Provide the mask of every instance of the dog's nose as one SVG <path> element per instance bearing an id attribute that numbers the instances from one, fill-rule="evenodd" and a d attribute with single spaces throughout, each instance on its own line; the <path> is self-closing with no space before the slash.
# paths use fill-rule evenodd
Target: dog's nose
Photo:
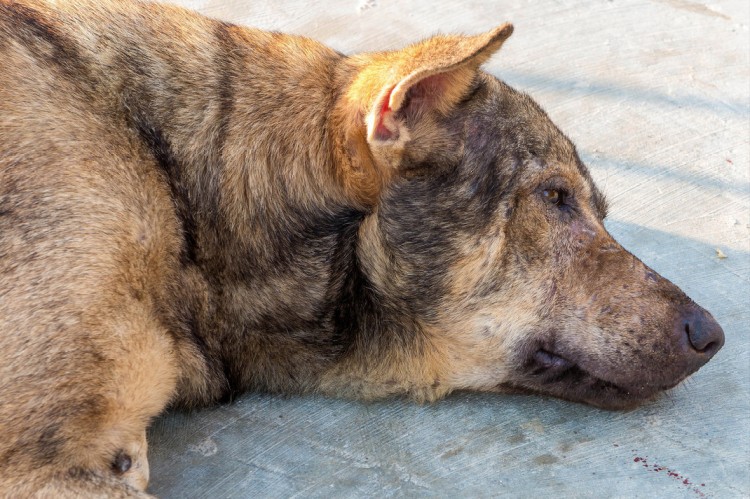
<path id="1" fill-rule="evenodd" d="M 705 363 L 721 349 L 725 341 L 724 332 L 720 326 L 708 312 L 698 307 L 691 307 L 682 317 L 679 323 L 687 337 L 694 354 L 698 353 L 702 364 Z"/>

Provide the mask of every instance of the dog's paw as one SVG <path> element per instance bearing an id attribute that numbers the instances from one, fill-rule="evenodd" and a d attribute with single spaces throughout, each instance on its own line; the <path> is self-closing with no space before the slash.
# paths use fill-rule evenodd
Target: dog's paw
<path id="1" fill-rule="evenodd" d="M 147 446 L 145 433 L 140 440 L 125 446 L 117 452 L 112 461 L 110 467 L 112 473 L 130 486 L 138 490 L 145 491 L 149 480 L 149 467 L 147 455 Z"/>

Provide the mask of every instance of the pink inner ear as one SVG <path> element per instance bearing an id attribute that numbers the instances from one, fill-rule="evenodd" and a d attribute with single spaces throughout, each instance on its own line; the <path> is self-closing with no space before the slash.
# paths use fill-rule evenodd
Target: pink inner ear
<path id="1" fill-rule="evenodd" d="M 384 141 L 398 139 L 398 130 L 391 130 L 386 127 L 384 123 L 384 118 L 387 113 L 391 113 L 392 111 L 389 104 L 391 95 L 396 86 L 394 86 L 389 90 L 385 96 L 379 113 L 377 117 L 377 123 L 374 134 L 374 139 Z"/>
<path id="2" fill-rule="evenodd" d="M 419 113 L 424 111 L 431 107 L 434 107 L 445 91 L 448 80 L 444 74 L 440 73 L 426 77 L 415 84 L 409 91 L 409 104 L 412 113 Z"/>
<path id="3" fill-rule="evenodd" d="M 417 115 L 436 105 L 438 101 L 443 94 L 448 81 L 445 75 L 441 74 L 435 74 L 418 81 L 407 91 L 407 95 L 401 105 L 400 111 L 409 116 Z M 392 86 L 384 97 L 378 114 L 376 118 L 376 124 L 373 136 L 375 140 L 382 141 L 398 140 L 399 136 L 399 132 L 397 128 L 391 129 L 385 124 L 385 117 L 390 113 L 394 112 L 389 103 L 392 94 L 397 86 Z"/>

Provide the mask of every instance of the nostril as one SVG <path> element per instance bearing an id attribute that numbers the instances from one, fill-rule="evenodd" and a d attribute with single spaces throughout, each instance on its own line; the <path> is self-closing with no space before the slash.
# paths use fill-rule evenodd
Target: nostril
<path id="1" fill-rule="evenodd" d="M 712 317 L 704 311 L 700 311 L 702 312 L 690 314 L 686 319 L 684 323 L 684 330 L 689 340 L 691 346 L 698 352 L 712 357 L 723 345 L 724 341 L 724 334 L 721 328 Z"/>

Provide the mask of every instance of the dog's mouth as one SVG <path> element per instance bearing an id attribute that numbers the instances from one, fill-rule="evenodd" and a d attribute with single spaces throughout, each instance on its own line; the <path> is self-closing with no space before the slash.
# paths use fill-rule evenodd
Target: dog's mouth
<path id="1" fill-rule="evenodd" d="M 641 404 L 677 384 L 669 386 L 661 386 L 650 383 L 641 383 L 632 386 L 621 382 L 615 382 L 612 378 L 586 368 L 581 364 L 564 355 L 545 348 L 538 348 L 526 361 L 523 366 L 521 379 L 511 384 L 516 388 L 520 388 L 544 393 L 575 402 L 581 402 L 607 409 L 629 409 Z"/>
<path id="2" fill-rule="evenodd" d="M 594 391 L 613 392 L 623 396 L 632 395 L 630 390 L 613 382 L 597 376 L 586 370 L 576 363 L 556 353 L 543 349 L 539 349 L 533 354 L 530 365 L 530 375 L 546 383 L 560 383 L 568 382 L 580 386 L 585 386 Z"/>

